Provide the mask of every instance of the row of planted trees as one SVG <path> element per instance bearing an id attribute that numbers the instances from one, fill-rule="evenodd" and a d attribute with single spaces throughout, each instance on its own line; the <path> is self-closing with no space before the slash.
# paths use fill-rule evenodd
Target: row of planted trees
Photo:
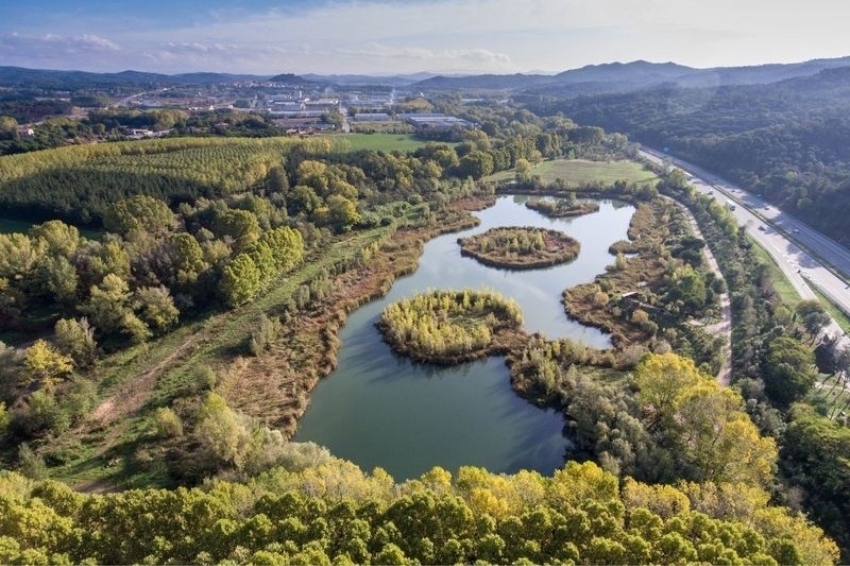
<path id="1" fill-rule="evenodd" d="M 766 492 L 737 483 L 683 483 L 678 486 L 651 486 L 631 480 L 622 481 L 591 463 L 571 463 L 548 478 L 527 470 L 513 475 L 496 475 L 478 468 L 461 468 L 454 477 L 440 467 L 399 486 L 380 468 L 369 474 L 317 450 L 292 450 L 287 460 L 291 469 L 274 468 L 247 483 L 213 482 L 203 489 L 137 490 L 105 495 L 81 495 L 56 482 L 32 482 L 14 473 L 0 473 L 0 560 L 7 563 L 262 563 L 322 564 L 489 563 L 532 563 L 557 562 L 623 564 L 698 562 L 749 562 L 761 564 L 831 564 L 837 559 L 836 547 L 819 530 L 783 508 L 770 506 Z"/>
<path id="2" fill-rule="evenodd" d="M 846 363 L 850 356 L 834 348 L 834 342 L 816 343 L 826 320 L 823 308 L 815 302 L 802 301 L 795 308 L 784 303 L 774 289 L 767 267 L 757 259 L 744 229 L 740 229 L 723 205 L 695 191 L 677 170 L 665 175 L 660 189 L 686 202 L 696 217 L 723 270 L 730 291 L 733 320 L 733 384 L 746 400 L 746 409 L 763 433 L 775 438 L 779 447 L 780 495 L 787 500 L 796 502 L 840 544 L 843 562 L 850 553 L 850 542 L 847 518 L 850 502 L 843 487 L 848 479 L 842 464 L 850 455 L 850 433 L 834 409 L 824 402 L 829 388 L 817 388 L 818 372 L 847 372 Z M 816 348 L 820 355 L 819 369 L 812 348 Z"/>

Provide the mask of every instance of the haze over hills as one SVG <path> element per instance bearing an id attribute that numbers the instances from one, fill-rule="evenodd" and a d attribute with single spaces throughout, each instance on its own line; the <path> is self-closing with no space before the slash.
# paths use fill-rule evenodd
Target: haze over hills
<path id="1" fill-rule="evenodd" d="M 358 75 L 283 74 L 275 76 L 203 72 L 170 75 L 129 70 L 117 73 L 94 73 L 83 71 L 67 71 L 32 69 L 17 67 L 0 67 L 0 83 L 4 86 L 28 86 L 46 88 L 62 88 L 104 85 L 145 86 L 207 84 L 242 82 L 260 82 L 285 78 L 338 86 L 381 85 L 422 89 L 483 89 L 531 91 L 556 91 L 560 94 L 583 94 L 634 90 L 667 83 L 688 87 L 712 87 L 730 85 L 765 84 L 798 77 L 812 76 L 822 70 L 850 66 L 850 56 L 831 59 L 817 59 L 798 63 L 698 69 L 670 62 L 654 63 L 641 60 L 625 63 L 617 62 L 587 66 L 562 72 L 555 75 L 530 73 L 505 74 L 447 75 L 424 72 L 386 76 Z"/>
<path id="2" fill-rule="evenodd" d="M 850 56 L 832 59 L 818 59 L 794 64 L 772 64 L 748 67 L 722 67 L 706 69 L 697 69 L 673 63 L 653 63 L 641 60 L 628 63 L 612 63 L 585 66 L 579 69 L 565 71 L 556 75 L 473 75 L 465 77 L 451 77 L 439 76 L 416 83 L 415 87 L 424 88 L 457 89 L 465 88 L 554 90 L 572 90 L 578 93 L 633 90 L 668 83 L 691 87 L 706 87 L 727 85 L 764 84 L 796 77 L 813 75 L 824 69 L 850 66 Z"/>

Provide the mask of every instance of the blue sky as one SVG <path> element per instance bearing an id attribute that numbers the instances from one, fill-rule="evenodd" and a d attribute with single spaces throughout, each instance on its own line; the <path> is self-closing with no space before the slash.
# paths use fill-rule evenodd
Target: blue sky
<path id="1" fill-rule="evenodd" d="M 394 74 L 424 71 L 464 73 L 477 72 L 506 73 L 535 71 L 556 72 L 591 64 L 642 59 L 659 62 L 671 61 L 696 67 L 748 65 L 850 55 L 845 27 L 850 18 L 850 2 L 839 0 L 529 0 L 247 0 L 226 2 L 219 0 L 0 0 L 0 65 L 96 71 L 143 70 L 169 73 L 203 71 L 267 74 L 290 72 Z"/>

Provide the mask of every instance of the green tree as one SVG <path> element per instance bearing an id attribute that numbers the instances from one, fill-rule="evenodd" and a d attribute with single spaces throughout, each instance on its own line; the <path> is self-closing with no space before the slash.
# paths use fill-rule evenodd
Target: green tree
<path id="1" fill-rule="evenodd" d="M 133 237 L 137 234 L 147 233 L 157 236 L 171 230 L 176 227 L 177 219 L 165 203 L 153 197 L 145 195 L 136 195 L 127 199 L 119 201 L 105 211 L 103 219 L 104 226 L 110 231 L 126 237 Z"/>
<path id="2" fill-rule="evenodd" d="M 49 255 L 56 255 L 70 258 L 76 251 L 82 242 L 78 229 L 59 220 L 53 220 L 34 226 L 28 231 L 31 238 L 44 241 L 46 245 L 46 250 Z"/>
<path id="3" fill-rule="evenodd" d="M 259 237 L 261 232 L 258 220 L 255 214 L 247 210 L 231 209 L 217 213 L 213 228 L 213 230 L 218 238 L 230 238 L 235 244 L 237 250 L 241 250 L 255 242 Z"/>
<path id="4" fill-rule="evenodd" d="M 814 367 L 814 354 L 797 340 L 788 336 L 780 336 L 771 340 L 763 365 L 763 377 L 765 384 L 765 392 L 778 404 L 783 407 L 787 407 L 795 401 L 804 397 L 813 386 L 817 377 Z"/>
<path id="5" fill-rule="evenodd" d="M 360 215 L 357 211 L 356 206 L 352 201 L 345 197 L 340 195 L 335 194 L 328 197 L 326 201 L 329 212 L 331 223 L 337 231 L 343 231 L 360 221 Z"/>
<path id="6" fill-rule="evenodd" d="M 220 287 L 222 293 L 228 305 L 232 307 L 236 307 L 251 301 L 261 289 L 263 284 L 261 273 L 250 256 L 246 254 L 240 254 L 224 267 Z"/>
<path id="7" fill-rule="evenodd" d="M 73 370 L 73 360 L 60 352 L 44 340 L 39 339 L 26 349 L 23 362 L 23 378 L 26 383 L 38 382 L 49 389 L 53 387 L 56 382 L 69 376 Z"/>
<path id="8" fill-rule="evenodd" d="M 461 177 L 471 177 L 476 180 L 488 175 L 494 171 L 494 165 L 492 156 L 488 152 L 482 151 L 473 151 L 460 159 L 457 168 L 457 174 Z"/>
<path id="9" fill-rule="evenodd" d="M 180 312 L 175 305 L 168 289 L 162 285 L 155 287 L 143 287 L 136 290 L 133 296 L 134 309 L 138 312 L 140 317 L 149 327 L 159 331 L 163 331 L 172 326 L 178 321 Z"/>
<path id="10" fill-rule="evenodd" d="M 64 353 L 72 358 L 78 367 L 88 367 L 95 362 L 97 355 L 97 345 L 94 335 L 94 327 L 90 326 L 86 317 L 82 317 L 79 321 L 74 319 L 61 319 L 56 322 L 54 329 L 56 342 L 59 349 Z"/>
<path id="11" fill-rule="evenodd" d="M 131 295 L 127 281 L 117 275 L 110 273 L 105 276 L 100 284 L 91 288 L 88 302 L 80 308 L 84 313 L 88 314 L 95 326 L 105 333 L 117 332 L 122 329 L 125 315 L 128 311 L 128 306 Z"/>
<path id="12" fill-rule="evenodd" d="M 245 462 L 245 458 L 251 447 L 252 437 L 242 422 L 239 415 L 230 408 L 224 398 L 216 393 L 209 393 L 200 408 L 195 433 L 198 439 L 218 463 L 231 465 L 240 469 Z"/>

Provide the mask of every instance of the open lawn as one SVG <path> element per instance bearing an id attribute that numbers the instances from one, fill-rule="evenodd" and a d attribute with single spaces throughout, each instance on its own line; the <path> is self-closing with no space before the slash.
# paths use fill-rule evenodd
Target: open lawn
<path id="1" fill-rule="evenodd" d="M 563 159 L 543 161 L 535 165 L 532 171 L 532 175 L 539 175 L 544 183 L 553 183 L 559 178 L 563 179 L 569 186 L 577 186 L 597 181 L 609 184 L 622 179 L 639 183 L 653 182 L 658 178 L 655 174 L 644 169 L 642 165 L 629 161 L 592 161 L 576 159 L 569 160 Z M 487 180 L 500 181 L 512 179 L 515 173 L 514 169 L 490 175 Z"/>
<path id="2" fill-rule="evenodd" d="M 391 152 L 391 151 L 410 152 L 425 146 L 427 142 L 415 138 L 410 134 L 343 134 L 332 136 L 334 140 L 344 140 L 347 144 L 351 151 L 364 150 Z"/>

